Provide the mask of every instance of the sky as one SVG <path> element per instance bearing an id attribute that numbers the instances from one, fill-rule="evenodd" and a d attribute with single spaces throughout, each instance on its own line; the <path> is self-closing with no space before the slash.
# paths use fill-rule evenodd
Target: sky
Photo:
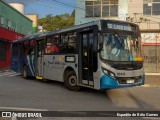
<path id="1" fill-rule="evenodd" d="M 42 18 L 47 16 L 45 15 L 52 14 L 53 16 L 65 13 L 67 13 L 71 14 L 74 8 L 75 4 L 75 0 L 5 0 L 3 1 L 15 3 L 16 2 L 23 3 L 25 5 L 25 9 L 24 13 L 27 14 L 38 14 L 39 18 Z"/>

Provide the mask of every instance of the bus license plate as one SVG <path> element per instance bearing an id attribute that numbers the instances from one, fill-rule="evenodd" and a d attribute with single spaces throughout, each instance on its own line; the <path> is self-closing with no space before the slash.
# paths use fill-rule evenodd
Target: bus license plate
<path id="1" fill-rule="evenodd" d="M 129 84 L 134 83 L 134 80 L 127 80 L 128 85 Z"/>

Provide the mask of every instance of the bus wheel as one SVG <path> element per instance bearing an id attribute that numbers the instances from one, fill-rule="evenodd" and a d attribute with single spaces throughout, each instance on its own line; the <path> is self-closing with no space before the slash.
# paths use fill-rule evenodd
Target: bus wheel
<path id="1" fill-rule="evenodd" d="M 28 73 L 27 66 L 24 66 L 23 71 L 23 77 L 27 79 L 28 77 Z"/>
<path id="2" fill-rule="evenodd" d="M 69 90 L 76 91 L 78 91 L 80 88 L 81 87 L 77 85 L 77 79 L 76 75 L 74 71 L 70 71 L 66 73 L 65 80 L 64 82 L 66 86 Z"/>

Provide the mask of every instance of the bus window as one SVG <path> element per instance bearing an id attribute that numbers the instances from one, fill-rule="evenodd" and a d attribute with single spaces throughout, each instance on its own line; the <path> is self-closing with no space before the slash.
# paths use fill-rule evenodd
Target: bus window
<path id="1" fill-rule="evenodd" d="M 62 33 L 61 38 L 60 53 L 75 53 L 76 51 L 76 32 L 72 33 L 73 32 L 67 34 L 63 34 Z"/>
<path id="2" fill-rule="evenodd" d="M 27 41 L 23 43 L 23 47 L 24 55 L 28 55 L 29 53 L 29 41 Z"/>
<path id="3" fill-rule="evenodd" d="M 30 43 L 29 49 L 29 53 L 30 55 L 34 55 L 35 53 L 35 49 L 36 41 L 35 40 L 31 40 Z"/>
<path id="4" fill-rule="evenodd" d="M 69 36 L 68 39 L 69 37 L 68 43 L 68 47 L 69 53 L 75 53 L 76 49 L 76 32 L 74 33 L 69 33 L 68 36 Z"/>
<path id="5" fill-rule="evenodd" d="M 56 36 L 52 36 L 47 38 L 46 44 L 45 53 L 48 54 L 58 53 L 58 47 L 59 37 L 57 34 Z"/>
<path id="6" fill-rule="evenodd" d="M 68 38 L 67 34 L 61 34 L 61 38 L 60 49 L 60 53 L 67 53 L 67 44 Z"/>

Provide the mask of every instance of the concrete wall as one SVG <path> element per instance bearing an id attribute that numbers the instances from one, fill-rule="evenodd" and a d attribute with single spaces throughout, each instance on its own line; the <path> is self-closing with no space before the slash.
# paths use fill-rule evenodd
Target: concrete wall
<path id="1" fill-rule="evenodd" d="M 160 28 L 160 22 L 159 24 L 160 20 L 159 22 L 160 15 L 155 15 L 157 16 L 152 15 L 152 16 L 147 15 L 143 15 L 143 0 L 128 0 L 128 17 L 132 17 L 133 19 L 132 23 L 133 22 L 134 22 L 138 24 L 139 24 L 141 31 L 152 31 L 159 30 Z"/>
<path id="2" fill-rule="evenodd" d="M 125 3 L 128 3 L 128 0 L 119 0 L 118 3 L 118 16 L 119 20 L 126 20 L 126 19 L 128 12 L 127 13 L 128 10 L 128 4 Z"/>
<path id="3" fill-rule="evenodd" d="M 143 11 L 143 0 L 128 0 L 128 16 L 132 16 L 135 17 L 135 13 L 138 14 L 142 15 Z"/>

